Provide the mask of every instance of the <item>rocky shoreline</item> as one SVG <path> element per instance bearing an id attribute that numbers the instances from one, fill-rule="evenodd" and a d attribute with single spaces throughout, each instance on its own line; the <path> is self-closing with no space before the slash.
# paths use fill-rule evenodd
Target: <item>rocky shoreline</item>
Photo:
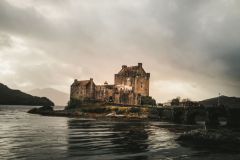
<path id="1" fill-rule="evenodd" d="M 239 152 L 240 150 L 240 132 L 238 131 L 227 128 L 217 128 L 215 129 L 199 129 L 186 132 L 178 137 L 177 140 L 180 144 L 184 146 L 197 148 L 200 149 L 205 149 L 220 150 L 232 152 Z"/>
<path id="2" fill-rule="evenodd" d="M 93 108 L 86 110 L 84 108 L 80 110 L 76 109 L 55 110 L 52 109 L 54 108 L 47 106 L 43 106 L 45 107 L 35 108 L 34 108 L 28 111 L 28 113 L 32 114 L 36 114 L 44 116 L 49 116 L 64 117 L 68 117 L 87 118 L 95 119 L 108 120 L 114 120 L 112 119 L 121 120 L 143 120 L 154 119 L 154 116 L 150 116 L 148 111 L 146 112 L 136 111 L 139 113 L 123 113 L 123 111 L 115 111 L 115 109 L 111 109 L 114 107 L 112 106 L 105 107 L 99 108 Z M 122 112 L 121 114 L 117 113 L 115 112 Z"/>

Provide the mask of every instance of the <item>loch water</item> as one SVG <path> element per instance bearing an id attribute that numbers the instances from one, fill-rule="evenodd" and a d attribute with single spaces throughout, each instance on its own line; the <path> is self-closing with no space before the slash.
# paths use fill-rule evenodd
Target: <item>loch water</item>
<path id="1" fill-rule="evenodd" d="M 240 153 L 227 153 L 220 151 L 204 149 L 200 150 L 189 146 L 181 146 L 175 139 L 183 132 L 200 126 L 196 126 L 178 125 L 164 122 L 124 121 L 102 121 L 91 119 L 87 119 L 60 117 L 51 117 L 29 114 L 26 112 L 33 107 L 27 106 L 0 106 L 0 160 L 16 159 L 19 160 L 61 160 L 65 159 L 74 160 L 158 160 L 164 159 L 169 160 L 176 159 L 203 160 L 201 159 L 210 160 L 218 159 L 227 160 L 240 160 Z"/>

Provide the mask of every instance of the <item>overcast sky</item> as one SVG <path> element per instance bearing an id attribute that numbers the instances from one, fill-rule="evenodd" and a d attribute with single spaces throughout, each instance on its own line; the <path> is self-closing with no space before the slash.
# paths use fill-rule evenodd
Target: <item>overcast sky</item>
<path id="1" fill-rule="evenodd" d="M 130 66 L 142 62 L 146 71 L 151 73 L 150 94 L 161 103 L 177 96 L 199 100 L 216 96 L 220 93 L 229 96 L 240 96 L 240 0 L 234 0 L 37 0 L 0 0 L 0 81 L 8 86 L 26 91 L 36 88 L 51 87 L 69 93 L 69 88 L 74 79 L 88 79 L 92 76 L 97 84 L 102 84 L 106 79 L 109 83 L 113 83 L 114 74 L 118 72 L 123 64 Z"/>

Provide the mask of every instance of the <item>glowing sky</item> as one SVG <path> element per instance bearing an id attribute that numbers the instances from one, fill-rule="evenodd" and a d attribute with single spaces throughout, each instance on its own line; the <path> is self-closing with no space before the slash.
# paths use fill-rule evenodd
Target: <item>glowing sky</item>
<path id="1" fill-rule="evenodd" d="M 70 84 L 76 79 L 88 79 L 92 76 L 97 84 L 102 84 L 106 79 L 109 83 L 113 83 L 113 75 L 118 72 L 123 64 L 130 65 L 136 65 L 141 61 L 146 71 L 151 73 L 150 94 L 161 103 L 177 96 L 186 97 L 196 100 L 218 96 L 218 92 L 230 96 L 240 96 L 240 1 L 236 0 L 40 0 L 0 0 L 0 81 L 8 86 L 26 91 L 36 88 L 51 87 L 68 93 Z"/>

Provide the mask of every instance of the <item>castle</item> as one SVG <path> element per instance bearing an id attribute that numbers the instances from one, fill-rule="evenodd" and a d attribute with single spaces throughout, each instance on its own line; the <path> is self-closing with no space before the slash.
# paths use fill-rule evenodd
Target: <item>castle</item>
<path id="1" fill-rule="evenodd" d="M 82 101 L 87 100 L 91 100 L 118 104 L 131 105 L 140 105 L 141 103 L 141 97 L 145 96 L 149 96 L 149 87 L 150 73 L 146 73 L 142 66 L 142 63 L 138 63 L 138 65 L 136 66 L 131 66 L 129 67 L 125 65 L 123 65 L 121 70 L 116 74 L 114 76 L 114 84 L 109 85 L 106 81 L 103 85 L 96 85 L 91 77 L 89 80 L 84 80 L 78 81 L 77 78 L 71 86 L 70 98 Z"/>

